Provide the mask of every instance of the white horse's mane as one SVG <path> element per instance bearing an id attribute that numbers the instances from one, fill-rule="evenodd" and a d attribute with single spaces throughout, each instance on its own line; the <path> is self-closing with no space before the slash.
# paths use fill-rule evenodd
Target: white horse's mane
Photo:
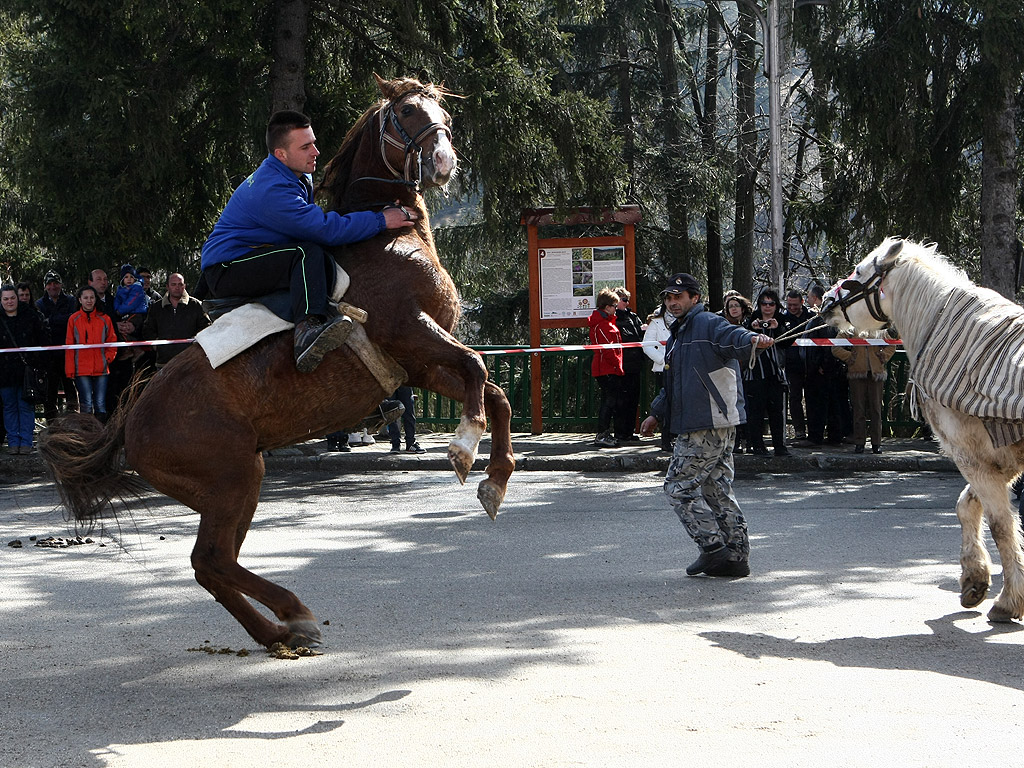
<path id="1" fill-rule="evenodd" d="M 970 280 L 964 271 L 955 265 L 945 256 L 938 252 L 936 243 L 920 243 L 910 240 L 903 240 L 903 248 L 897 260 L 897 265 L 911 261 L 918 263 L 928 272 L 932 273 L 940 282 L 953 284 L 965 289 L 976 287 Z M 887 251 L 894 243 L 899 242 L 899 238 L 887 237 L 876 251 Z M 925 275 L 918 276 L 924 280 Z"/>
<path id="2" fill-rule="evenodd" d="M 932 325 L 938 321 L 940 313 L 952 290 L 977 296 L 987 304 L 1012 303 L 995 292 L 977 285 L 970 280 L 966 273 L 938 251 L 934 243 L 924 244 L 909 240 L 902 240 L 903 246 L 893 268 L 885 278 L 884 283 L 888 283 L 899 298 L 892 306 L 892 321 L 900 333 L 907 351 L 914 353 Z M 872 255 L 885 254 L 891 246 L 900 241 L 900 238 L 887 238 Z"/>

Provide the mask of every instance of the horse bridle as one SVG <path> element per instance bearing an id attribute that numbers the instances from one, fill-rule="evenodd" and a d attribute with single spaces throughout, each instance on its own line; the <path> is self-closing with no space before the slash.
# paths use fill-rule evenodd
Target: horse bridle
<path id="1" fill-rule="evenodd" d="M 413 95 L 423 95 L 424 91 L 415 90 L 403 95 L 396 100 L 388 103 L 380 112 L 381 120 L 379 145 L 382 159 L 385 165 L 396 179 L 392 180 L 377 179 L 407 185 L 419 192 L 422 181 L 422 148 L 420 140 L 442 130 L 451 141 L 451 130 L 446 124 L 435 122 L 429 123 L 418 131 L 414 136 L 410 136 L 400 122 L 396 113 L 396 107 L 406 98 Z M 404 173 L 393 167 L 387 156 L 387 145 L 401 149 L 404 156 Z M 387 130 L 389 126 L 394 128 L 401 140 L 394 137 Z M 411 174 L 415 168 L 415 177 Z"/>
<path id="2" fill-rule="evenodd" d="M 847 313 L 848 308 L 859 301 L 863 300 L 870 314 L 875 320 L 887 324 L 891 322 L 889 317 L 885 315 L 881 307 L 881 290 L 882 282 L 885 277 L 894 266 L 894 262 L 890 262 L 888 266 L 878 267 L 877 258 L 873 264 L 874 272 L 864 283 L 853 278 L 842 281 L 827 294 L 820 313 L 825 314 L 838 307 L 848 322 L 853 325 Z M 847 291 L 845 296 L 840 296 L 839 289 Z"/>

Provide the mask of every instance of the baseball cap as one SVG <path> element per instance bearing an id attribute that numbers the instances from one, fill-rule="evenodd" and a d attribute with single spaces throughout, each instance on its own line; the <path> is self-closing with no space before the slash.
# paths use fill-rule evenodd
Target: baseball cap
<path id="1" fill-rule="evenodd" d="M 44 286 L 52 282 L 55 282 L 62 285 L 62 280 L 60 275 L 56 272 L 51 270 L 47 272 L 44 278 Z"/>
<path id="2" fill-rule="evenodd" d="M 691 275 L 687 273 L 677 273 L 669 278 L 666 286 L 661 293 L 665 294 L 669 293 L 678 294 L 685 291 L 698 295 L 701 291 L 696 279 Z"/>

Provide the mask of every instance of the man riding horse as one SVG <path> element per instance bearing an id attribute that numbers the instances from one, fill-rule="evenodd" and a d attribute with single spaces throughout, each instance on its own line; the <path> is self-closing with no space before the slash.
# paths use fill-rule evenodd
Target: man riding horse
<path id="1" fill-rule="evenodd" d="M 402 208 L 386 208 L 381 212 L 359 211 L 344 215 L 323 210 L 313 202 L 312 176 L 319 153 L 309 118 L 300 112 L 285 110 L 272 114 L 265 134 L 269 156 L 233 193 L 202 250 L 203 276 L 212 297 L 242 296 L 255 299 L 285 288 L 290 292 L 292 320 L 294 324 L 294 355 L 299 372 L 312 372 L 327 353 L 345 343 L 353 324 L 347 315 L 330 312 L 328 304 L 329 280 L 334 274 L 333 259 L 322 247 L 359 242 L 386 230 L 412 227 L 418 217 Z"/>

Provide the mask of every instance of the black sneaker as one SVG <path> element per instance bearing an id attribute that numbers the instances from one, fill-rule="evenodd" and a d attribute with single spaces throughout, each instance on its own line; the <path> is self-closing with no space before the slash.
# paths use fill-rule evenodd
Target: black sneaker
<path id="1" fill-rule="evenodd" d="M 341 346 L 347 339 L 353 327 L 353 321 L 346 315 L 336 315 L 325 321 L 311 314 L 296 326 L 294 332 L 294 351 L 297 369 L 301 372 L 306 373 L 313 371 L 320 363 L 327 353 Z"/>
<path id="2" fill-rule="evenodd" d="M 710 552 L 706 551 L 702 552 L 698 558 L 690 565 L 686 569 L 687 575 L 694 576 L 723 565 L 729 558 L 731 554 L 729 549 L 724 546 Z"/>
<path id="3" fill-rule="evenodd" d="M 417 442 L 414 442 L 406 447 L 405 451 L 409 453 L 422 454 L 426 452 L 426 449 L 422 448 Z"/>
<path id="4" fill-rule="evenodd" d="M 611 435 L 607 433 L 601 433 L 595 438 L 593 445 L 600 448 L 617 448 L 619 444 L 617 440 Z"/>
<path id="5" fill-rule="evenodd" d="M 749 561 L 747 559 L 735 560 L 726 560 L 723 564 L 706 568 L 704 572 L 707 576 L 716 577 L 736 578 L 745 577 L 750 575 Z"/>
<path id="6" fill-rule="evenodd" d="M 404 406 L 400 401 L 388 399 L 382 402 L 374 413 L 361 420 L 353 431 L 358 432 L 364 429 L 372 435 L 377 433 L 392 423 L 397 421 L 405 412 Z"/>

